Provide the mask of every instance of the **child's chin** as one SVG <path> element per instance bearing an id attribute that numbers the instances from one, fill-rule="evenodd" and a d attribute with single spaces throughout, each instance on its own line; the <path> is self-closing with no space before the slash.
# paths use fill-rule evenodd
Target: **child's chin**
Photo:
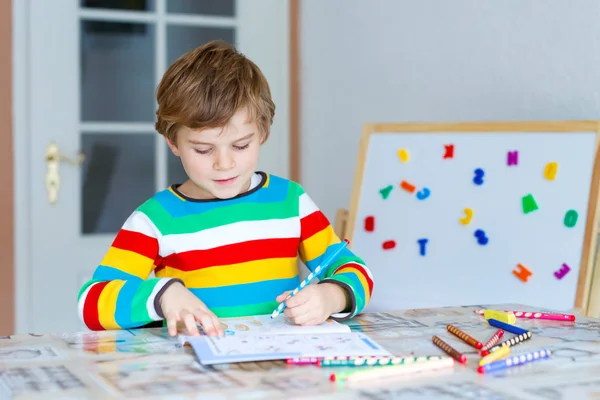
<path id="1" fill-rule="evenodd" d="M 233 198 L 239 195 L 240 191 L 235 189 L 230 189 L 228 190 L 222 190 L 212 193 L 216 198 L 224 200 Z"/>

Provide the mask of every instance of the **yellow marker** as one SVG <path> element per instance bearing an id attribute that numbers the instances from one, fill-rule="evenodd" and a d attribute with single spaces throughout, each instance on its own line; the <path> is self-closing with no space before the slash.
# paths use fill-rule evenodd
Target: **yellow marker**
<path id="1" fill-rule="evenodd" d="M 401 149 L 399 150 L 398 151 L 398 156 L 403 163 L 405 163 L 409 160 L 410 156 L 407 150 L 405 149 Z"/>
<path id="2" fill-rule="evenodd" d="M 479 363 L 479 365 L 483 365 L 488 364 L 494 361 L 496 361 L 509 355 L 510 351 L 510 346 L 502 346 L 502 347 L 495 351 L 482 358 Z"/>
<path id="3" fill-rule="evenodd" d="M 464 218 L 459 219 L 459 222 L 464 225 L 468 225 L 470 223 L 473 216 L 473 210 L 469 208 L 465 208 L 464 210 L 465 216 Z"/>
<path id="4" fill-rule="evenodd" d="M 496 310 L 485 310 L 484 313 L 484 318 L 487 320 L 491 318 L 508 324 L 515 324 L 516 322 L 516 316 L 511 312 L 504 312 Z"/>
<path id="5" fill-rule="evenodd" d="M 554 180 L 557 172 L 558 167 L 558 163 L 554 162 L 550 162 L 546 164 L 544 171 L 544 177 L 549 180 Z"/>

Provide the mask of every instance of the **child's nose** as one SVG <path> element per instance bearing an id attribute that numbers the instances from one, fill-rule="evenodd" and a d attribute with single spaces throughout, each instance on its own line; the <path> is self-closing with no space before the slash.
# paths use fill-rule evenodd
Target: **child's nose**
<path id="1" fill-rule="evenodd" d="M 215 162 L 214 168 L 218 170 L 227 170 L 232 168 L 235 166 L 235 162 L 233 156 L 230 152 L 226 151 L 221 151 L 223 152 L 218 152 L 217 155 Z"/>

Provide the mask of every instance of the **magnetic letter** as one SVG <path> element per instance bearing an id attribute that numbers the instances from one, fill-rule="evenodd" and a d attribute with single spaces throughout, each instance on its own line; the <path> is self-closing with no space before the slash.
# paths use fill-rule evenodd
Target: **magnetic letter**
<path id="1" fill-rule="evenodd" d="M 409 160 L 410 156 L 407 150 L 405 149 L 399 149 L 397 153 L 398 156 L 401 161 L 401 162 L 405 163 Z"/>
<path id="2" fill-rule="evenodd" d="M 561 268 L 557 271 L 554 272 L 555 277 L 560 280 L 570 271 L 570 267 L 565 263 L 563 263 Z"/>
<path id="3" fill-rule="evenodd" d="M 393 249 L 396 245 L 395 241 L 391 240 L 387 241 L 386 241 L 382 244 L 382 248 L 385 250 Z"/>
<path id="4" fill-rule="evenodd" d="M 478 185 L 479 185 L 483 184 L 483 180 L 484 172 L 481 168 L 477 168 L 479 169 L 474 170 L 475 176 L 473 179 L 473 182 Z"/>
<path id="5" fill-rule="evenodd" d="M 517 165 L 518 163 L 518 151 L 509 151 L 507 155 L 507 165 Z"/>
<path id="6" fill-rule="evenodd" d="M 532 272 L 530 271 L 522 265 L 521 264 L 517 264 L 517 269 L 513 270 L 512 273 L 523 282 L 527 282 L 529 278 L 532 274 Z"/>
<path id="7" fill-rule="evenodd" d="M 486 235 L 485 231 L 479 229 L 475 231 L 474 235 L 477 239 L 478 243 L 481 245 L 486 245 L 489 241 L 489 240 L 486 236 Z"/>
<path id="8" fill-rule="evenodd" d="M 426 245 L 428 241 L 429 240 L 425 238 L 423 239 L 419 239 L 418 241 L 420 248 L 420 255 L 423 256 L 426 254 Z"/>
<path id="9" fill-rule="evenodd" d="M 371 232 L 374 230 L 374 218 L 373 216 L 369 216 L 365 218 L 364 226 L 366 231 Z"/>
<path id="10" fill-rule="evenodd" d="M 465 208 L 464 210 L 465 216 L 464 218 L 460 218 L 459 221 L 460 223 L 464 225 L 468 225 L 470 223 L 473 216 L 473 210 L 469 208 Z"/>
<path id="11" fill-rule="evenodd" d="M 559 165 L 555 162 L 551 162 L 547 163 L 544 169 L 544 177 L 549 180 L 554 180 L 557 172 L 558 166 Z"/>
<path id="12" fill-rule="evenodd" d="M 445 149 L 445 153 L 443 157 L 444 159 L 453 158 L 454 145 L 452 144 L 448 145 L 444 145 Z"/>
<path id="13" fill-rule="evenodd" d="M 384 188 L 379 191 L 383 198 L 383 199 L 387 199 L 393 187 L 394 186 L 390 185 Z"/>
<path id="14" fill-rule="evenodd" d="M 534 211 L 538 209 L 538 207 L 533 196 L 530 194 L 527 195 L 522 197 L 522 204 L 523 212 L 526 214 L 530 212 Z"/>
<path id="15" fill-rule="evenodd" d="M 414 185 L 411 184 L 406 181 L 402 181 L 400 185 L 401 188 L 411 193 L 414 193 L 415 189 L 416 189 Z"/>
<path id="16" fill-rule="evenodd" d="M 574 210 L 570 210 L 565 214 L 564 221 L 564 225 L 570 228 L 574 227 L 576 225 L 578 217 L 578 213 Z"/>
<path id="17" fill-rule="evenodd" d="M 421 191 L 417 192 L 416 196 L 419 200 L 423 200 L 429 197 L 430 195 L 430 190 L 427 188 L 423 188 Z"/>

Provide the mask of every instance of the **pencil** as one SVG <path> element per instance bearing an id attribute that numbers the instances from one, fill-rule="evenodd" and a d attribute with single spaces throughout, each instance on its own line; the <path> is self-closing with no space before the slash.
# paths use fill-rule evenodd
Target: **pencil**
<path id="1" fill-rule="evenodd" d="M 297 294 L 300 290 L 306 286 L 313 280 L 318 277 L 321 272 L 326 269 L 329 265 L 334 259 L 342 250 L 348 246 L 349 242 L 347 239 L 344 239 L 337 247 L 330 256 L 327 257 L 324 262 L 323 262 L 316 267 L 314 271 L 309 274 L 300 284 L 300 285 L 291 292 L 286 299 L 280 303 L 271 315 L 271 319 L 276 318 L 286 307 L 285 300 L 293 296 Z"/>
<path id="2" fill-rule="evenodd" d="M 385 366 L 377 368 L 363 368 L 355 370 L 338 372 L 330 375 L 330 381 L 337 381 L 341 380 L 349 382 L 353 382 L 376 379 L 386 378 L 405 374 L 451 367 L 455 365 L 455 360 L 450 357 L 444 357 L 440 359 L 396 366 Z"/>
<path id="3" fill-rule="evenodd" d="M 481 349 L 484 345 L 479 341 L 465 332 L 463 331 L 451 324 L 447 324 L 447 330 L 451 333 L 458 337 L 465 342 L 471 346 L 476 348 L 477 349 Z"/>
<path id="4" fill-rule="evenodd" d="M 459 362 L 463 364 L 467 362 L 467 358 L 466 355 L 462 354 L 445 342 L 440 338 L 436 335 L 432 337 L 433 343 L 444 351 L 453 358 Z"/>

